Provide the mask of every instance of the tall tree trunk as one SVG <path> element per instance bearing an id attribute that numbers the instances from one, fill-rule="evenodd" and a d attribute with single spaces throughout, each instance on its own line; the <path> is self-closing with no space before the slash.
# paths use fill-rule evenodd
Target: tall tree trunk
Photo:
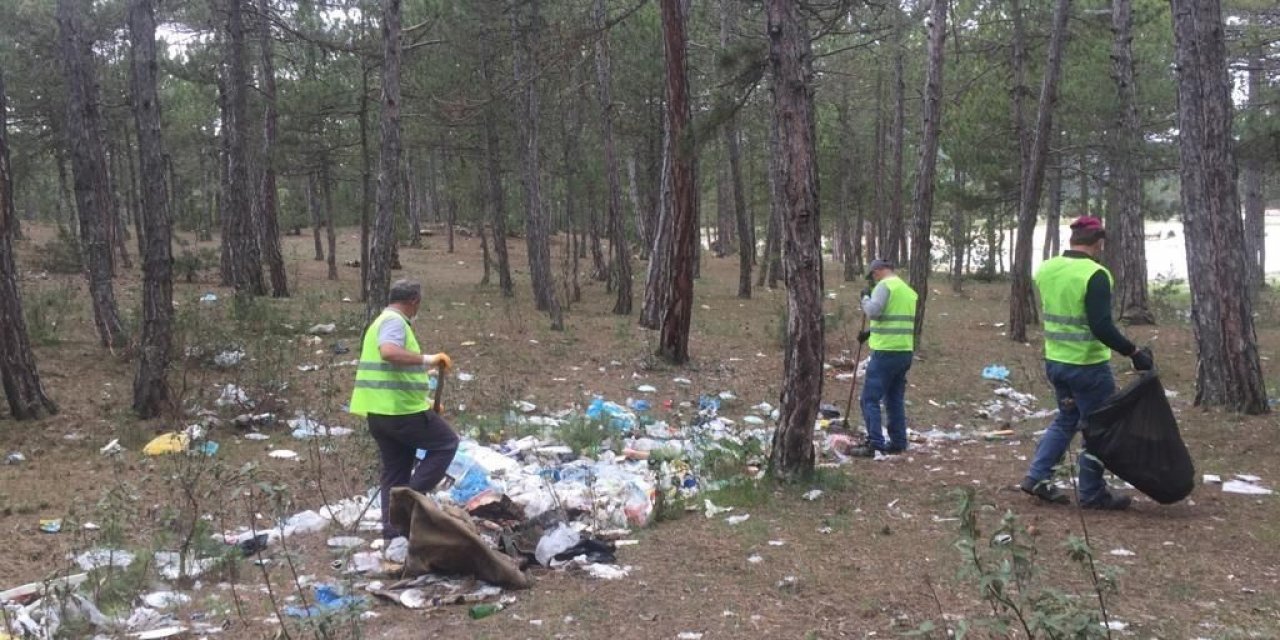
<path id="1" fill-rule="evenodd" d="M 1019 195 L 1023 189 L 1029 167 L 1032 143 L 1032 134 L 1027 124 L 1026 103 L 1031 94 L 1026 78 L 1028 61 L 1027 44 L 1024 15 L 1021 0 L 1010 0 L 1010 9 L 1012 20 L 1012 40 L 1011 47 L 1013 80 L 1012 101 L 1012 116 L 1015 136 L 1019 152 Z"/>
<path id="2" fill-rule="evenodd" d="M 747 210 L 741 158 L 741 134 L 737 112 L 730 114 L 722 129 L 724 145 L 728 159 L 728 184 L 732 200 L 732 213 L 737 227 L 739 262 L 739 279 L 737 296 L 741 299 L 751 299 L 751 283 L 752 268 L 757 258 L 751 219 Z M 721 0 L 721 48 L 727 52 L 737 28 L 737 3 L 733 0 Z"/>
<path id="3" fill-rule="evenodd" d="M 513 59 L 514 81 L 519 88 L 518 99 L 519 110 L 518 127 L 521 139 L 522 171 L 522 184 L 524 189 L 526 242 L 532 287 L 536 309 L 549 312 L 553 329 L 560 330 L 563 326 L 562 311 L 556 296 L 551 264 L 548 225 L 543 204 L 541 185 L 539 128 L 540 111 L 538 85 L 539 67 L 536 57 L 540 44 L 540 24 L 539 0 L 530 0 L 527 4 L 527 25 L 521 25 L 521 10 L 511 11 L 511 20 L 516 49 Z"/>
<path id="4" fill-rule="evenodd" d="M 484 111 L 485 160 L 488 188 L 487 202 L 490 210 L 490 219 L 493 226 L 491 238 L 493 242 L 493 252 L 496 256 L 501 291 L 504 297 L 514 297 L 514 290 L 507 246 L 505 194 L 501 178 L 501 157 L 499 145 L 498 122 L 497 113 L 499 108 L 496 83 L 492 75 L 492 57 L 486 56 L 482 65 L 482 73 L 489 91 L 491 105 Z"/>
<path id="5" fill-rule="evenodd" d="M 636 232 L 641 248 L 642 259 L 647 258 L 648 250 L 646 246 L 646 232 L 643 228 L 646 226 L 648 217 L 640 196 L 640 190 L 637 172 L 635 155 L 627 157 L 627 167 L 629 182 L 629 196 L 633 211 Z"/>
<path id="6" fill-rule="evenodd" d="M 899 8 L 894 6 L 894 69 L 893 82 L 894 108 L 892 121 L 889 131 L 891 162 L 890 204 L 887 245 L 881 248 L 885 258 L 896 264 L 903 261 L 905 257 L 900 249 L 904 242 L 904 157 L 906 128 L 905 121 L 905 81 L 904 60 L 906 53 L 904 41 L 904 17 Z"/>
<path id="7" fill-rule="evenodd" d="M 606 174 L 608 220 L 611 244 L 615 258 L 613 276 L 617 295 L 613 313 L 619 315 L 628 315 L 632 312 L 631 269 L 631 252 L 625 236 L 622 208 L 622 197 L 619 172 L 620 168 L 614 138 L 614 121 L 615 113 L 612 97 L 608 33 L 605 22 L 606 16 L 605 0 L 595 0 L 595 25 L 600 34 L 595 46 L 598 98 L 601 110 L 601 132 Z"/>
<path id="8" fill-rule="evenodd" d="M 872 260 L 884 257 L 885 233 L 887 216 L 884 180 L 885 169 L 886 133 L 883 80 L 883 73 L 877 66 L 876 81 L 873 169 L 873 190 L 874 208 L 867 240 L 867 259 Z"/>
<path id="9" fill-rule="evenodd" d="M 1045 239 L 1042 252 L 1042 260 L 1047 260 L 1059 253 L 1061 216 L 1063 197 L 1062 189 L 1063 185 L 1063 169 L 1060 157 L 1051 170 L 1049 180 L 1049 208 L 1046 223 Z"/>
<path id="10" fill-rule="evenodd" d="M 17 215 L 14 205 L 7 132 L 7 96 L 3 73 L 0 69 L 0 384 L 3 388 L 11 417 L 15 420 L 35 419 L 57 413 L 58 409 L 43 389 L 30 343 L 23 309 L 13 243 L 15 239 Z"/>
<path id="11" fill-rule="evenodd" d="M 837 114 L 840 150 L 838 168 L 838 203 L 840 222 L 838 244 L 843 270 L 843 279 L 847 282 L 856 281 L 861 270 L 861 250 L 855 247 L 855 239 L 854 222 L 850 219 L 854 209 L 858 208 L 857 225 L 861 224 L 861 209 L 854 204 L 854 174 L 855 140 L 850 119 L 850 95 L 849 82 L 844 82 L 841 87 L 841 99 Z M 860 243 L 860 234 L 856 235 Z"/>
<path id="12" fill-rule="evenodd" d="M 1171 0 L 1178 87 L 1177 125 L 1179 132 L 1180 173 L 1193 328 L 1198 350 L 1195 403 L 1199 406 L 1219 406 L 1246 414 L 1261 414 L 1269 411 L 1246 280 L 1247 268 L 1236 181 L 1231 86 L 1228 74 L 1223 22 L 1219 0 Z"/>
<path id="13" fill-rule="evenodd" d="M 1057 92 L 1072 0 L 1057 0 L 1055 8 L 1045 73 L 1041 87 L 1034 140 L 1031 150 L 1030 163 L 1023 173 L 1023 182 L 1020 195 L 1015 250 L 1012 272 L 1010 306 L 1010 339 L 1019 342 L 1027 342 L 1027 326 L 1036 321 L 1037 315 L 1033 305 L 1031 266 L 1034 233 L 1048 152 L 1049 140 L 1053 132 L 1052 119 L 1057 99 Z"/>
<path id="14" fill-rule="evenodd" d="M 663 317 L 668 307 L 672 293 L 669 286 L 674 253 L 673 242 L 674 234 L 671 185 L 671 164 L 678 148 L 671 136 L 668 117 L 663 123 L 663 145 L 655 221 L 652 227 L 653 239 L 650 250 L 644 302 L 639 323 L 643 327 L 657 330 L 663 325 Z M 668 96 L 665 109 L 670 110 L 670 101 Z"/>
<path id="15" fill-rule="evenodd" d="M 336 251 L 336 225 L 334 219 L 334 211 L 332 195 L 331 161 L 327 152 L 323 157 L 320 169 L 320 195 L 323 208 L 323 219 L 326 230 L 328 254 L 327 259 L 327 279 L 331 281 L 339 280 Z"/>
<path id="16" fill-rule="evenodd" d="M 134 150 L 130 133 L 126 125 L 124 138 L 126 165 L 129 174 L 128 199 L 138 244 L 138 250 L 141 262 L 145 263 L 145 251 L 142 245 L 144 241 L 142 226 L 142 221 L 138 175 L 135 163 Z M 170 220 L 172 225 L 173 211 L 170 207 Z M 198 154 L 201 158 L 204 154 Z M 161 162 L 165 162 L 163 156 Z M 166 184 L 166 190 L 170 186 Z"/>
<path id="17" fill-rule="evenodd" d="M 576 302 L 580 301 L 579 267 L 580 255 L 577 229 L 579 225 L 577 220 L 581 217 L 578 187 L 581 181 L 579 168 L 583 165 L 580 150 L 580 140 L 582 136 L 583 126 L 581 113 L 576 104 L 569 104 L 565 117 L 561 119 L 562 156 L 564 173 L 564 206 L 570 232 L 569 240 L 572 264 L 571 301 Z"/>
<path id="18" fill-rule="evenodd" d="M 1109 243 L 1114 259 L 1113 266 L 1118 267 L 1116 275 L 1116 308 L 1120 319 L 1131 324 L 1153 324 L 1154 317 L 1148 306 L 1142 183 L 1139 171 L 1143 136 L 1137 109 L 1134 60 L 1132 48 L 1132 15 L 1131 0 L 1112 0 L 1112 29 L 1114 38 L 1112 51 L 1113 75 L 1117 91 L 1118 121 L 1115 133 L 1111 136 L 1113 157 L 1111 164 L 1112 193 L 1115 198 L 1116 219 L 1110 222 L 1118 232 L 1116 239 Z"/>
<path id="19" fill-rule="evenodd" d="M 119 257 L 119 264 L 124 269 L 132 269 L 132 263 L 127 246 L 128 234 L 122 209 L 125 195 L 122 191 L 127 186 L 122 184 L 120 152 L 104 129 L 103 139 L 107 141 L 108 173 L 108 187 L 110 195 L 111 205 L 109 211 L 109 230 L 111 234 L 111 240 Z"/>
<path id="20" fill-rule="evenodd" d="M 455 252 L 455 228 L 457 223 L 458 201 L 452 186 L 453 182 L 447 182 L 445 186 L 446 193 L 443 197 L 445 204 L 447 253 L 451 254 Z M 436 162 L 437 172 L 433 172 L 430 187 L 432 195 L 432 200 L 438 207 L 441 201 L 440 193 L 437 188 L 436 180 L 439 173 L 443 173 L 445 177 L 450 177 L 447 168 L 450 161 L 449 157 L 445 156 L 442 162 Z M 457 179 L 461 179 L 460 172 Z"/>
<path id="21" fill-rule="evenodd" d="M 362 189 L 360 231 L 360 256 L 359 260 L 361 275 L 361 301 L 367 301 L 368 297 L 370 236 L 373 200 L 372 163 L 368 132 L 369 96 L 369 86 L 368 79 L 370 67 L 362 63 L 362 86 L 358 113 L 361 156 L 361 173 Z"/>
<path id="22" fill-rule="evenodd" d="M 915 333 L 918 338 L 922 331 L 929 288 L 928 282 L 932 267 L 932 222 L 937 158 L 942 108 L 943 72 L 948 0 L 933 0 L 928 38 L 928 64 L 924 89 L 922 140 L 917 166 L 914 196 L 914 226 L 910 256 L 910 285 L 918 293 Z"/>
<path id="23" fill-rule="evenodd" d="M 166 374 L 170 363 L 173 313 L 173 294 L 170 202 L 165 180 L 145 180 L 141 198 L 143 285 L 142 316 L 143 320 L 138 369 L 134 380 L 133 409 L 143 419 L 159 416 L 171 400 Z M 131 63 L 131 96 L 138 137 L 139 166 L 145 175 L 163 175 L 165 168 L 157 85 L 158 64 L 156 54 L 154 9 L 151 0 L 130 0 L 128 11 Z"/>
<path id="24" fill-rule="evenodd" d="M 671 211 L 672 257 L 666 285 L 670 294 L 662 321 L 658 355 L 672 364 L 684 364 L 689 360 L 688 343 L 692 309 L 694 248 L 698 216 L 696 194 L 694 133 L 691 126 L 691 108 L 688 82 L 686 16 L 680 0 L 661 0 L 660 8 L 666 69 L 666 88 L 668 100 L 667 125 L 671 149 L 668 170 L 672 202 Z"/>
<path id="25" fill-rule="evenodd" d="M 227 190 L 223 195 L 223 214 L 229 220 L 223 225 L 227 235 L 223 237 L 224 253 L 229 263 L 228 273 L 231 285 L 237 292 L 257 296 L 266 294 L 259 243 L 254 229 L 248 161 L 248 130 L 247 93 L 250 85 L 245 58 L 245 39 L 243 19 L 243 0 L 228 0 L 228 34 L 226 50 L 225 81 L 229 121 L 224 123 L 222 130 L 226 138 L 228 179 Z"/>
<path id="26" fill-rule="evenodd" d="M 398 186 L 400 180 L 401 142 L 400 120 L 401 0 L 382 0 L 382 42 L 384 51 L 382 73 L 379 168 L 377 182 L 377 210 L 370 240 L 366 308 L 367 319 L 371 319 L 386 306 L 396 239 L 394 223 Z"/>
<path id="27" fill-rule="evenodd" d="M 123 347 L 127 340 L 119 319 L 112 282 L 110 233 L 109 226 L 111 201 L 102 142 L 97 88 L 91 44 L 84 38 L 80 0 L 58 0 L 57 11 L 61 38 L 63 67 L 68 89 L 67 112 L 67 138 L 70 145 L 83 255 L 93 308 L 95 325 L 102 345 L 110 348 Z"/>
<path id="28" fill-rule="evenodd" d="M 817 410 L 822 401 L 824 342 L 822 310 L 822 259 L 818 188 L 816 119 L 814 114 L 810 38 L 798 3 L 787 0 L 767 0 L 766 8 L 775 126 L 776 186 L 784 213 L 784 254 L 787 295 L 787 345 L 784 355 L 780 415 L 772 444 L 769 467 L 773 477 L 796 480 L 811 473 L 814 467 L 813 429 Z"/>
<path id="29" fill-rule="evenodd" d="M 422 248 L 421 236 L 422 204 L 424 199 L 418 178 L 414 169 L 411 157 L 405 157 L 404 175 L 405 193 L 410 235 L 409 246 L 415 248 Z M 430 176 L 435 169 L 431 151 L 426 155 L 427 165 L 427 172 Z M 432 209 L 438 209 L 433 202 Z"/>
<path id="30" fill-rule="evenodd" d="M 1265 286 L 1266 249 L 1265 208 L 1265 158 L 1263 149 L 1265 133 L 1263 122 L 1267 116 L 1263 95 L 1267 72 L 1262 55 L 1255 50 L 1249 57 L 1248 82 L 1248 103 L 1249 113 L 1246 119 L 1242 165 L 1242 186 L 1244 211 L 1246 266 L 1250 293 L 1255 294 Z"/>
<path id="31" fill-rule="evenodd" d="M 282 253 L 278 217 L 276 155 L 278 120 L 274 63 L 270 0 L 259 0 L 259 26 L 262 67 L 261 91 L 264 103 L 262 168 L 260 188 L 260 239 L 263 255 L 268 267 L 273 297 L 280 298 L 289 296 L 286 272 Z"/>
<path id="32" fill-rule="evenodd" d="M 324 247 L 320 230 L 324 219 L 320 212 L 321 206 L 319 191 L 319 184 L 318 170 L 313 170 L 307 173 L 306 182 L 305 196 L 313 227 L 314 255 L 314 261 L 325 261 Z"/>
<path id="33" fill-rule="evenodd" d="M 1080 210 L 1080 215 L 1091 215 L 1094 213 L 1090 188 L 1090 182 L 1088 170 L 1088 165 L 1087 150 L 1082 147 L 1078 161 L 1078 170 Z"/>

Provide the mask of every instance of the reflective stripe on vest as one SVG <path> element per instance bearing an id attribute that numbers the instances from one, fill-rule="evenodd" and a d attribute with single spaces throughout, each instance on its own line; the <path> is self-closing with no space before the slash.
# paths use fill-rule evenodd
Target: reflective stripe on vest
<path id="1" fill-rule="evenodd" d="M 406 322 L 406 338 L 405 349 L 412 353 L 421 353 L 420 348 L 412 329 L 402 315 L 388 308 L 381 313 L 367 329 L 363 339 L 349 411 L 354 414 L 406 415 L 425 411 L 428 407 L 427 395 L 431 388 L 426 365 L 400 366 L 384 361 L 379 353 L 378 334 L 383 323 L 389 321 Z"/>
<path id="2" fill-rule="evenodd" d="M 873 351 L 914 351 L 914 325 L 918 295 L 908 284 L 895 275 L 881 281 L 889 290 L 889 298 L 880 318 L 871 319 L 869 345 Z"/>
<path id="3" fill-rule="evenodd" d="M 1043 263 L 1035 276 L 1035 281 L 1042 303 L 1042 317 L 1044 322 L 1045 358 L 1050 361 L 1068 364 L 1088 365 L 1106 362 L 1110 360 L 1110 349 L 1096 339 L 1089 326 L 1085 306 L 1085 297 L 1090 279 L 1099 271 L 1106 273 L 1109 281 L 1113 282 L 1110 272 L 1102 265 L 1092 259 L 1058 256 Z"/>

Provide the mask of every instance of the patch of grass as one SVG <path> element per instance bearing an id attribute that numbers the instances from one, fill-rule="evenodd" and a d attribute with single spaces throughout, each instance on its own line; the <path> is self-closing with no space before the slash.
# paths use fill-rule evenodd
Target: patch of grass
<path id="1" fill-rule="evenodd" d="M 65 333 L 60 327 L 66 318 L 74 317 L 79 307 L 76 288 L 68 281 L 55 288 L 49 289 L 40 288 L 27 291 L 24 303 L 24 313 L 29 337 L 36 344 L 46 346 L 57 344 L 63 339 Z"/>
<path id="2" fill-rule="evenodd" d="M 745 478 L 740 478 L 735 481 L 727 482 L 700 495 L 704 498 L 710 500 L 717 506 L 742 508 L 763 506 L 769 503 L 773 498 L 772 486 L 768 483 Z"/>
<path id="3" fill-rule="evenodd" d="M 577 456 L 590 455 L 598 453 L 601 447 L 601 443 L 611 435 L 604 422 L 593 420 L 583 417 L 574 417 L 558 430 L 557 435 L 561 438 L 565 445 L 570 447 Z"/>
<path id="4" fill-rule="evenodd" d="M 40 247 L 36 263 L 39 268 L 50 273 L 63 274 L 79 274 L 83 271 L 82 254 L 79 239 L 75 232 L 68 227 L 59 224 L 55 237 Z"/>

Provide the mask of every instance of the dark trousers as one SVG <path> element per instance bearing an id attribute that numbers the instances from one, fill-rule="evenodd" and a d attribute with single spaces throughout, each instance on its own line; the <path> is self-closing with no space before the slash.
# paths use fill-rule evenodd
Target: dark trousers
<path id="1" fill-rule="evenodd" d="M 418 413 L 403 415 L 368 414 L 370 432 L 379 449 L 382 468 L 380 491 L 382 510 L 383 537 L 388 539 L 409 533 L 395 530 L 389 523 L 390 508 L 389 497 L 391 488 L 405 485 L 420 493 L 428 493 L 438 485 L 456 454 L 459 438 L 450 425 L 434 412 L 426 411 Z M 426 450 L 426 457 L 415 467 L 417 450 Z"/>
<path id="2" fill-rule="evenodd" d="M 866 377 L 861 398 L 861 406 L 866 427 L 868 444 L 875 450 L 903 451 L 907 446 L 907 434 L 905 408 L 905 394 L 907 386 L 907 374 L 912 365 L 913 351 L 873 351 L 866 370 Z M 883 401 L 888 417 L 887 424 L 888 442 L 886 446 L 881 419 L 881 405 Z"/>

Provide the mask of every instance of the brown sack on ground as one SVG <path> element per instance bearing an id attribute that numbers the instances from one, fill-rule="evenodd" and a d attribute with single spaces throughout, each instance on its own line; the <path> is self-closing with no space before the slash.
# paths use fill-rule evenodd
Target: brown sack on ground
<path id="1" fill-rule="evenodd" d="M 409 545 L 405 571 L 407 577 L 435 571 L 443 573 L 473 575 L 484 581 L 504 587 L 522 589 L 531 586 L 528 577 L 521 572 L 513 560 L 488 546 L 478 535 L 469 517 L 463 512 L 456 514 L 444 510 L 431 499 L 406 487 L 398 487 L 391 490 L 390 509 L 390 523 L 401 531 L 409 531 Z"/>

